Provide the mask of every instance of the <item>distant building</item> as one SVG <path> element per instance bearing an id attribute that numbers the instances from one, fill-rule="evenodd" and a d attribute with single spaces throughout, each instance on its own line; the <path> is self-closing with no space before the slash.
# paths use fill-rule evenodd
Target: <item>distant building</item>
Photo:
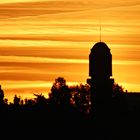
<path id="1" fill-rule="evenodd" d="M 91 88 L 92 96 L 92 100 L 93 108 L 96 108 L 97 110 L 101 110 L 109 107 L 110 105 L 113 91 L 113 87 L 114 79 L 109 78 L 112 76 L 112 56 L 110 52 L 110 50 L 107 45 L 103 42 L 99 42 L 95 44 L 91 50 L 91 52 L 89 56 L 89 75 L 91 78 L 86 81 L 90 84 Z"/>
<path id="2" fill-rule="evenodd" d="M 89 56 L 89 76 L 90 76 L 95 80 L 99 81 L 108 79 L 109 79 L 111 75 L 112 77 L 112 56 L 110 52 L 110 50 L 107 45 L 103 42 L 99 42 L 95 44 L 91 50 L 91 52 Z"/>

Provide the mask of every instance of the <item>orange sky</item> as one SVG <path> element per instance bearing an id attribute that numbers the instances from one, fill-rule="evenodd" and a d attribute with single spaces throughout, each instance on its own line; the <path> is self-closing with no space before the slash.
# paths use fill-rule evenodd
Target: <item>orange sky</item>
<path id="1" fill-rule="evenodd" d="M 102 24 L 102 41 L 106 42 L 110 48 L 113 56 L 113 76 L 116 82 L 123 86 L 123 87 L 129 91 L 140 91 L 140 48 L 140 0 L 124 0 L 126 1 L 119 0 L 115 1 L 109 0 L 100 0 L 96 1 L 90 0 L 40 0 L 5 0 L 0 2 L 0 83 L 10 101 L 15 93 L 24 97 L 32 97 L 32 93 L 42 93 L 46 95 L 55 78 L 62 76 L 71 84 L 76 82 L 79 83 L 85 83 L 88 76 L 88 56 L 90 52 L 90 48 L 97 42 L 99 41 L 99 25 Z"/>

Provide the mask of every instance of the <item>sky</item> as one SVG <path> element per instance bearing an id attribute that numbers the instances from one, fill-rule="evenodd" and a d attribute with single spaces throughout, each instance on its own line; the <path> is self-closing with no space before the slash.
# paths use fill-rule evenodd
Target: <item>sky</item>
<path id="1" fill-rule="evenodd" d="M 101 27 L 101 40 L 107 44 L 111 51 L 113 58 L 113 74 L 112 78 L 114 78 L 116 83 L 119 83 L 125 90 L 138 92 L 140 89 L 140 38 L 140 0 L 124 0 L 126 1 L 118 0 L 117 1 L 111 0 L 99 0 L 97 1 L 89 0 L 25 0 L 5 0 L 0 2 L 0 82 L 7 98 L 11 101 L 15 93 L 23 98 L 32 98 L 34 93 L 42 93 L 47 97 L 48 93 L 55 79 L 60 76 L 65 78 L 68 85 L 72 85 L 82 83 L 86 83 L 86 79 L 88 78 L 88 59 L 90 50 L 96 42 L 100 42 L 100 25 Z"/>

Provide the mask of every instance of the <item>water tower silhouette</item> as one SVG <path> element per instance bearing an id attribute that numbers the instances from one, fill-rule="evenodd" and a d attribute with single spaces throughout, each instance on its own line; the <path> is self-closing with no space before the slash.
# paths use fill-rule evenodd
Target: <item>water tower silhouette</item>
<path id="1" fill-rule="evenodd" d="M 91 50 L 91 52 L 89 56 L 89 75 L 91 78 L 86 80 L 89 85 L 90 83 L 91 89 L 92 97 L 91 95 L 92 108 L 95 110 L 107 110 L 111 105 L 111 100 L 113 91 L 112 87 L 113 88 L 114 79 L 109 78 L 112 76 L 112 56 L 110 52 L 110 50 L 107 45 L 103 42 L 99 42 L 95 44 Z"/>

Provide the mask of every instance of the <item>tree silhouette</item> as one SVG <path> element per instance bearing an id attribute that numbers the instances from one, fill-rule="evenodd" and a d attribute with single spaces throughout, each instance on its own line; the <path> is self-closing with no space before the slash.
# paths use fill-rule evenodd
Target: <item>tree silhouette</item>
<path id="1" fill-rule="evenodd" d="M 51 89 L 51 93 L 49 94 L 50 100 L 51 100 L 56 104 L 63 105 L 63 104 L 67 105 L 70 104 L 70 100 L 71 96 L 70 91 L 67 85 L 66 84 L 66 80 L 64 78 L 60 77 L 59 76 L 56 80 L 55 78 L 55 81 Z"/>
<path id="2" fill-rule="evenodd" d="M 47 99 L 43 96 L 45 95 L 39 94 L 35 94 L 33 95 L 37 97 L 34 99 L 36 104 L 43 106 L 45 106 L 47 103 Z"/>
<path id="3" fill-rule="evenodd" d="M 4 102 L 4 92 L 1 87 L 1 84 L 0 87 L 0 104 L 3 104 Z"/>
<path id="4" fill-rule="evenodd" d="M 89 113 L 91 103 L 90 98 L 91 97 L 90 86 L 88 84 L 82 85 L 84 84 L 82 84 L 75 86 L 71 86 L 70 89 L 72 96 L 73 101 L 75 105 L 80 111 L 85 113 Z"/>
<path id="5" fill-rule="evenodd" d="M 91 101 L 91 96 L 92 94 L 90 90 L 90 85 L 86 84 L 75 85 L 73 86 L 69 86 L 66 84 L 66 80 L 62 77 L 57 77 L 59 78 L 56 78 L 52 86 L 50 94 L 48 99 L 47 100 L 43 94 L 34 94 L 35 98 L 31 99 L 27 99 L 21 100 L 20 96 L 15 95 L 13 101 L 13 103 L 9 104 L 8 105 L 8 100 L 4 99 L 4 94 L 2 89 L 1 92 L 1 103 L 6 102 L 2 105 L 0 105 L 0 109 L 4 117 L 5 116 L 9 116 L 8 118 L 15 120 L 15 119 L 20 120 L 33 120 L 31 119 L 38 120 L 79 120 L 83 119 L 90 118 L 92 117 L 91 112 L 91 106 L 92 108 Z M 112 100 L 114 103 L 113 108 L 116 108 L 115 111 L 118 110 L 118 113 L 123 111 L 123 113 L 125 109 L 124 102 L 123 89 L 119 84 L 115 84 L 113 88 L 113 92 L 115 96 L 113 96 Z"/>
<path id="6" fill-rule="evenodd" d="M 13 103 L 14 101 L 14 105 L 19 106 L 20 104 L 20 99 L 21 101 L 20 96 L 19 98 L 16 94 L 14 97 Z"/>
<path id="7" fill-rule="evenodd" d="M 118 84 L 119 83 L 114 83 L 113 88 L 113 94 L 115 95 L 119 94 L 123 94 L 124 92 L 124 91 L 123 87 Z"/>

